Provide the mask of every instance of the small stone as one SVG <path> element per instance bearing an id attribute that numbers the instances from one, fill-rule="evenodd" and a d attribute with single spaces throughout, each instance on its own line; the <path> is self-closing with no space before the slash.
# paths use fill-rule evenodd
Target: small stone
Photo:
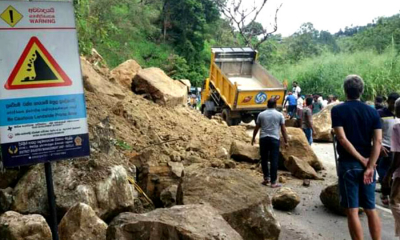
<path id="1" fill-rule="evenodd" d="M 272 199 L 272 203 L 273 207 L 280 210 L 289 211 L 293 210 L 300 202 L 300 198 L 297 193 L 296 193 L 289 188 L 281 188 L 274 196 Z"/>
<path id="2" fill-rule="evenodd" d="M 311 182 L 309 179 L 304 179 L 303 182 L 303 186 L 308 187 L 310 186 Z"/>
<path id="3" fill-rule="evenodd" d="M 282 176 L 279 177 L 279 182 L 282 183 L 286 183 L 287 181 L 286 177 Z"/>

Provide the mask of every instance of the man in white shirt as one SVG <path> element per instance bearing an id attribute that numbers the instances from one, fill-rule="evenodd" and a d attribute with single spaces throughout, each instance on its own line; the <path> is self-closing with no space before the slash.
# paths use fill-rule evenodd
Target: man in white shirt
<path id="1" fill-rule="evenodd" d="M 297 99 L 300 97 L 301 89 L 299 86 L 297 81 L 294 81 L 293 84 L 293 88 L 292 92 L 293 94 L 296 98 Z"/>

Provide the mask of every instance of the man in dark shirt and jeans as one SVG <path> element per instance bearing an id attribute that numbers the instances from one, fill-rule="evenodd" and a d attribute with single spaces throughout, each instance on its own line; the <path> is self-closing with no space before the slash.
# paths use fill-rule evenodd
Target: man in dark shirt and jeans
<path id="1" fill-rule="evenodd" d="M 375 165 L 381 150 L 382 134 L 380 118 L 376 110 L 360 101 L 364 88 L 364 83 L 360 76 L 354 75 L 349 75 L 344 82 L 344 90 L 348 100 L 344 103 L 333 107 L 331 113 L 332 123 L 338 142 L 337 150 L 339 154 L 339 180 L 340 200 L 341 206 L 345 208 L 348 219 L 348 225 L 351 236 L 353 240 L 363 239 L 363 233 L 361 223 L 358 215 L 359 207 L 363 207 L 367 216 L 371 237 L 374 240 L 381 240 L 381 231 L 380 220 L 375 208 L 375 186 L 376 182 Z"/>

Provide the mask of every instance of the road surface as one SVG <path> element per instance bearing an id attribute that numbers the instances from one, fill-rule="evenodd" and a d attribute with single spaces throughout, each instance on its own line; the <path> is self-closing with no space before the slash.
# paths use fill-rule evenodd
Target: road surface
<path id="1" fill-rule="evenodd" d="M 314 143 L 312 147 L 314 151 L 323 163 L 326 169 L 321 173 L 326 174 L 325 181 L 312 181 L 310 188 L 302 187 L 302 180 L 298 180 L 294 178 L 288 181 L 284 186 L 291 188 L 299 194 L 301 198 L 300 204 L 292 212 L 287 212 L 276 210 L 274 211 L 281 225 L 282 229 L 280 237 L 281 240 L 294 240 L 298 239 L 307 240 L 351 240 L 348 231 L 346 217 L 336 215 L 325 208 L 319 198 L 321 191 L 327 186 L 337 181 L 333 147 L 331 143 Z M 382 240 L 399 240 L 394 235 L 394 219 L 389 209 L 383 208 L 380 199 L 379 194 L 376 195 L 378 212 L 382 221 Z M 366 214 L 360 215 L 364 232 L 365 239 L 371 239 L 368 232 L 367 221 Z M 248 135 L 252 136 L 253 128 L 248 126 Z M 271 197 L 273 194 L 274 190 L 271 189 Z"/>

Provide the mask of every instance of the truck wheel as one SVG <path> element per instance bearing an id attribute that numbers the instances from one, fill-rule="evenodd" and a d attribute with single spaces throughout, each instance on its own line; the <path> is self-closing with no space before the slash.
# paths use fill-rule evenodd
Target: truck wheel
<path id="1" fill-rule="evenodd" d="M 243 115 L 241 119 L 244 123 L 248 124 L 249 123 L 253 120 L 253 116 L 249 114 L 247 115 Z"/>
<path id="2" fill-rule="evenodd" d="M 212 115 L 214 115 L 215 106 L 214 102 L 210 101 L 206 101 L 203 107 L 203 115 L 208 118 L 211 119 Z"/>
<path id="3" fill-rule="evenodd" d="M 232 126 L 240 124 L 241 120 L 240 118 L 231 118 L 230 109 L 226 108 L 224 110 L 223 108 L 222 115 L 222 119 L 229 125 L 227 126 Z"/>

